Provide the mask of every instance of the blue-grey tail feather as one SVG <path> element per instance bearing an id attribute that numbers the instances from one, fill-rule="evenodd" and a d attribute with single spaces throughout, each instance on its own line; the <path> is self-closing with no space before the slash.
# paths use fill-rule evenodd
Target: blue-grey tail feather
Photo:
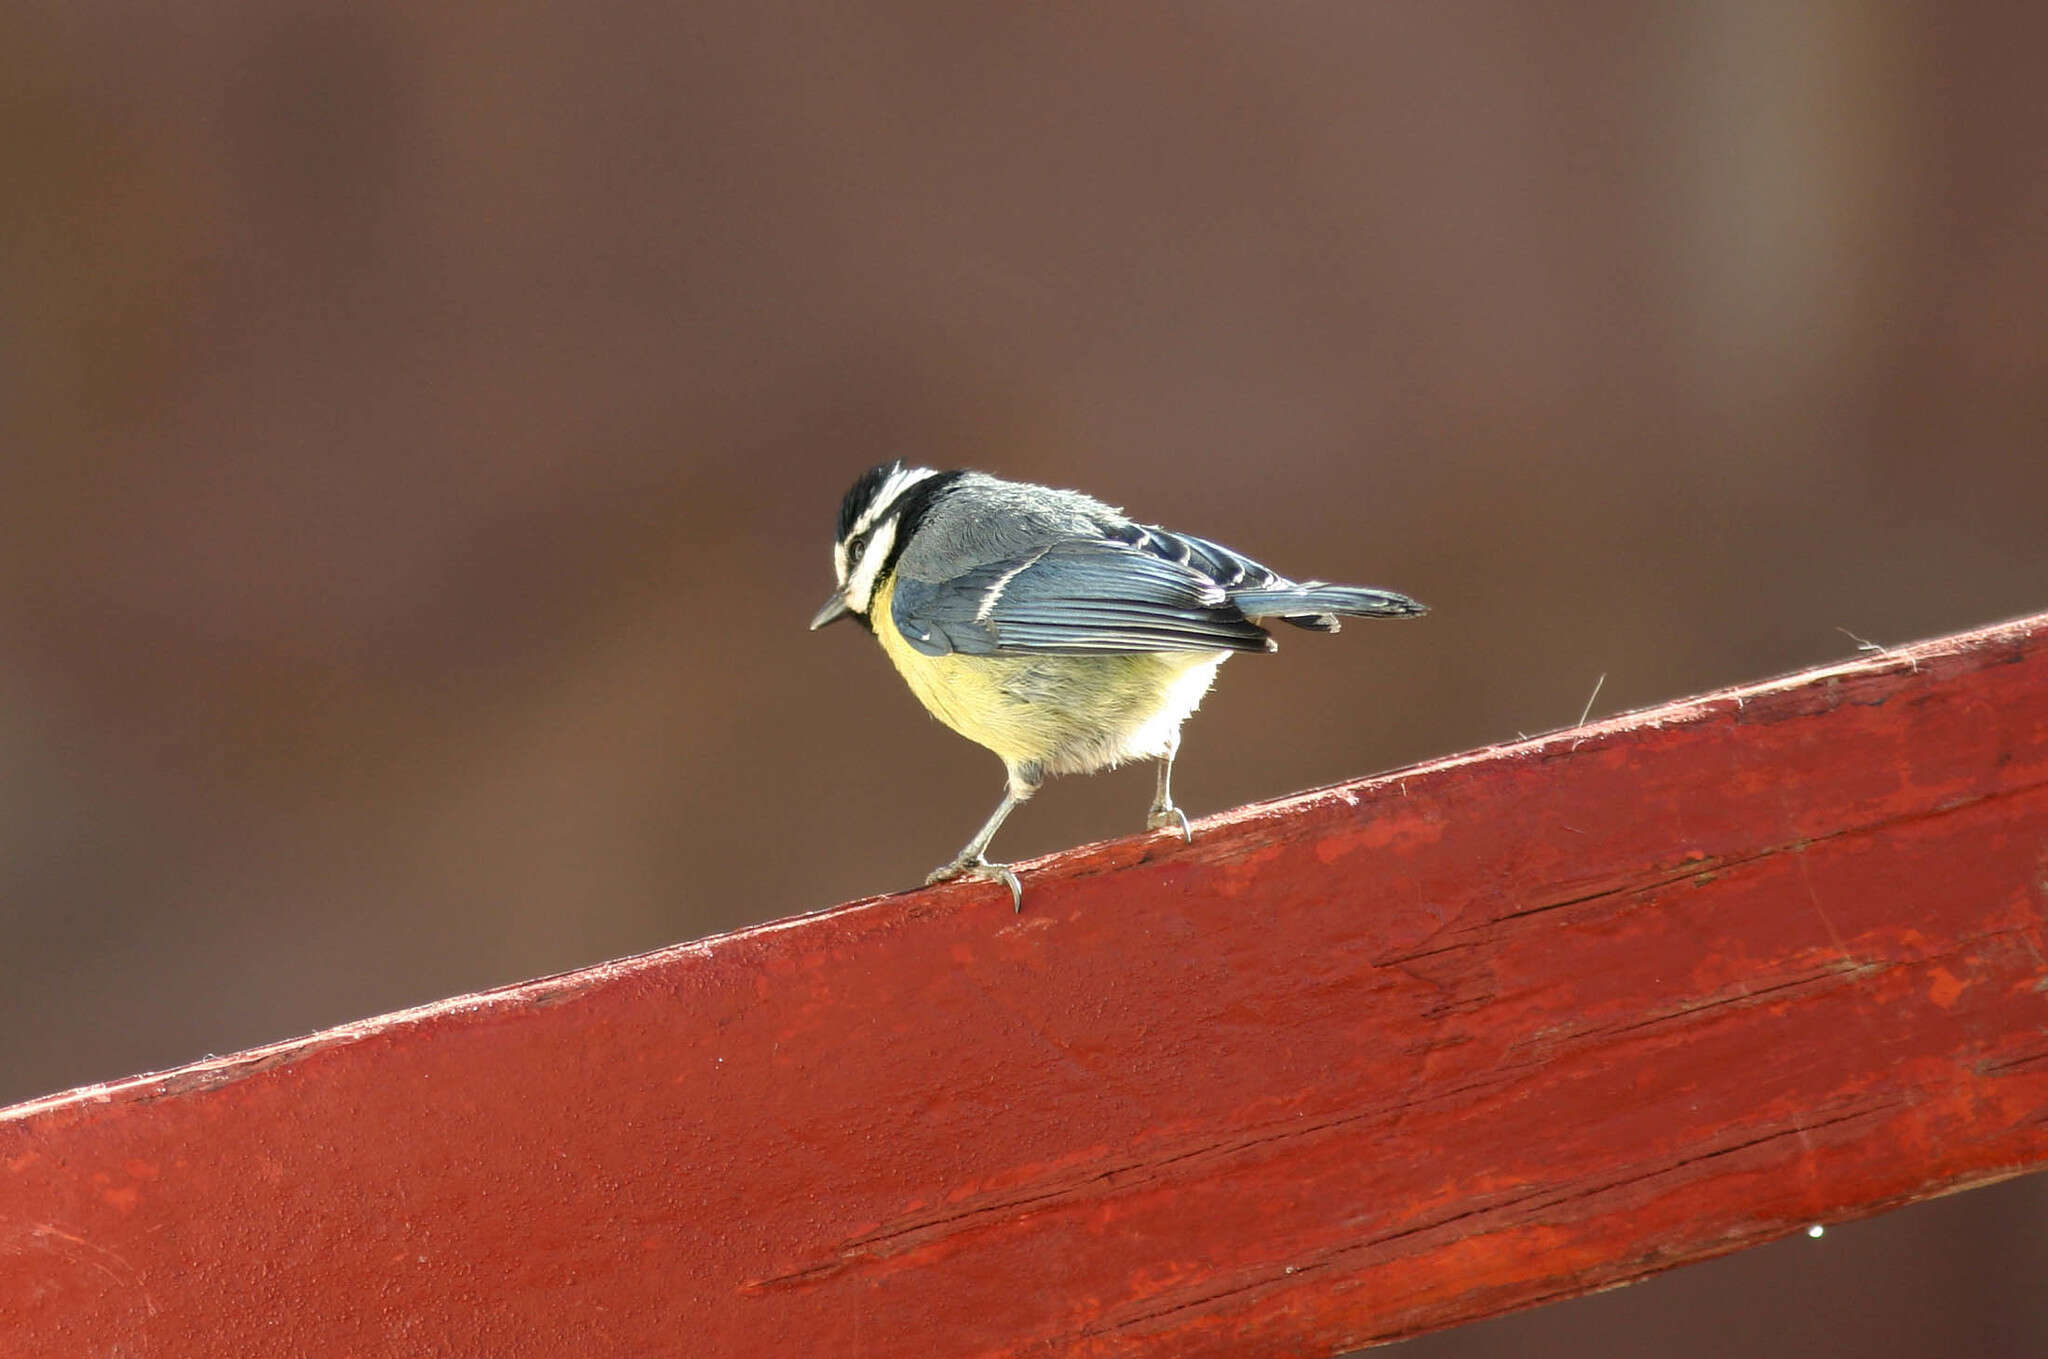
<path id="1" fill-rule="evenodd" d="M 1301 585 L 1288 584 L 1281 587 L 1231 592 L 1231 602 L 1249 618 L 1274 618 L 1314 631 L 1336 631 L 1338 616 L 1385 618 L 1415 617 L 1427 612 L 1426 605 L 1396 592 L 1371 588 L 1311 584 Z"/>

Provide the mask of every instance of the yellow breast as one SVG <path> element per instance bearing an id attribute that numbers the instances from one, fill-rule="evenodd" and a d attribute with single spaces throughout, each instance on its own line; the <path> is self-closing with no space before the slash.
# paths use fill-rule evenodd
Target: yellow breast
<path id="1" fill-rule="evenodd" d="M 1171 652 L 1086 656 L 927 656 L 912 647 L 893 622 L 893 575 L 874 594 L 869 614 L 877 639 L 915 696 L 940 721 L 962 735 L 994 751 L 1010 766 L 1034 765 L 1047 774 L 1090 772 L 1128 759 L 1163 757 L 1174 747 L 1182 721 L 1198 706 L 1227 652 Z"/>

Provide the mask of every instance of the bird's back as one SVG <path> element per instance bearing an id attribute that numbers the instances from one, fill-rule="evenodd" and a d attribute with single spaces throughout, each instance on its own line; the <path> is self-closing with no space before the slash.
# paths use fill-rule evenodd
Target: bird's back
<path id="1" fill-rule="evenodd" d="M 1131 522 L 1113 507 L 1080 492 L 1029 486 L 970 471 L 951 484 L 934 499 L 898 561 L 896 573 L 912 580 L 931 582 L 951 579 L 981 566 L 1017 558 L 1061 541 L 1096 539 Z"/>

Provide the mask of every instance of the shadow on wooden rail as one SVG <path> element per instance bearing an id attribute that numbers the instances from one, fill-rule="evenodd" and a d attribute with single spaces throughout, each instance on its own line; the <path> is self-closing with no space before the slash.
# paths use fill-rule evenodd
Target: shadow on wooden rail
<path id="1" fill-rule="evenodd" d="M 159 1074 L 72 1092 L 0 1112 L 0 1353 L 216 1356 L 226 1335 L 271 1355 L 1293 1355 L 1337 1352 L 1606 1285 L 2048 1163 L 2048 614 L 1230 813 L 1199 824 L 1192 847 L 1162 835 L 1089 847 L 1033 865 L 1021 918 L 998 885 L 953 885 L 864 902 Z"/>

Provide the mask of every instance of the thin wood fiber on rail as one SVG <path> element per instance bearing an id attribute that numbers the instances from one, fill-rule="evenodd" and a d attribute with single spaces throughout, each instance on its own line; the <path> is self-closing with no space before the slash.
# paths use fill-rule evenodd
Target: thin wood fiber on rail
<path id="1" fill-rule="evenodd" d="M 0 1354 L 212 1356 L 230 1334 L 252 1355 L 468 1354 L 1275 1355 L 1330 1353 L 1585 1290 L 2048 1162 L 2048 616 L 1926 644 L 1210 818 L 1189 847 L 1159 836 L 1090 847 L 1038 864 L 1021 918 L 998 885 L 953 885 L 870 901 L 0 1112 Z"/>

